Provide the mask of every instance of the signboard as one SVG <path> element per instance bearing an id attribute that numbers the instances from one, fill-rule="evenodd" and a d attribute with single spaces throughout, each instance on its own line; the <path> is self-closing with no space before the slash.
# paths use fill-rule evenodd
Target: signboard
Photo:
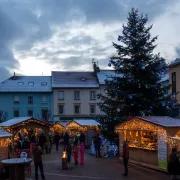
<path id="1" fill-rule="evenodd" d="M 163 170 L 167 170 L 167 146 L 166 137 L 167 137 L 164 133 L 160 132 L 162 133 L 157 133 L 159 134 L 158 137 L 158 167 Z"/>

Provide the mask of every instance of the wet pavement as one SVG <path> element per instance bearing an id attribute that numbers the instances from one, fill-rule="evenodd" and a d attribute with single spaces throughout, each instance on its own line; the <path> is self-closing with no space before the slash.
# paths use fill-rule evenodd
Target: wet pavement
<path id="1" fill-rule="evenodd" d="M 62 170 L 61 167 L 61 162 L 62 150 L 58 152 L 56 152 L 54 148 L 53 149 L 50 155 L 43 155 L 44 170 L 45 174 L 46 180 L 96 180 L 122 180 L 127 179 L 132 180 L 136 179 L 141 180 L 168 180 L 170 179 L 166 174 L 156 171 L 144 168 L 134 165 L 129 165 L 129 176 L 127 177 L 122 176 L 123 172 L 123 166 L 119 159 L 117 158 L 101 158 L 97 159 L 96 157 L 90 155 L 88 151 L 86 151 L 85 156 L 85 163 L 83 166 L 79 165 L 76 166 L 72 164 L 72 168 L 68 170 Z M 32 165 L 32 176 L 29 178 L 34 179 L 34 172 L 33 163 Z M 73 158 L 72 156 L 72 160 L 73 162 Z M 39 179 L 41 179 L 40 176 Z"/>

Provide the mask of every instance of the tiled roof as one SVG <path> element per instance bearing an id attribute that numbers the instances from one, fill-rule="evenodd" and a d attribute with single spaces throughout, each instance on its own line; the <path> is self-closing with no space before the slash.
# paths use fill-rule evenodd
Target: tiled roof
<path id="1" fill-rule="evenodd" d="M 143 117 L 138 117 L 136 118 L 141 119 L 148 122 L 153 123 L 157 125 L 159 125 L 165 127 L 180 127 L 180 119 L 178 119 L 166 116 L 145 116 Z"/>
<path id="2" fill-rule="evenodd" d="M 52 91 L 51 84 L 51 76 L 14 76 L 0 83 L 0 92 L 50 92 Z"/>
<path id="3" fill-rule="evenodd" d="M 98 82 L 96 78 L 93 73 L 94 72 L 66 72 L 60 71 L 62 72 L 57 71 L 53 71 L 52 74 L 52 87 L 55 88 L 98 88 L 99 86 Z"/>
<path id="4" fill-rule="evenodd" d="M 12 135 L 12 134 L 2 129 L 0 129 L 0 138 L 7 137 L 11 137 Z"/>
<path id="5" fill-rule="evenodd" d="M 97 73 L 98 80 L 100 85 L 104 85 L 105 84 L 105 80 L 110 77 L 119 76 L 121 77 L 122 75 L 117 74 L 116 75 L 115 70 L 99 70 L 101 71 Z"/>
<path id="6" fill-rule="evenodd" d="M 98 80 L 100 85 L 105 85 L 105 80 L 108 78 L 118 76 L 116 77 L 120 77 L 124 76 L 121 74 L 117 74 L 116 75 L 115 70 L 101 70 L 101 71 L 97 73 Z M 167 74 L 163 76 L 160 82 L 163 82 L 169 80 L 169 75 L 167 72 Z"/>
<path id="7" fill-rule="evenodd" d="M 92 119 L 93 120 L 89 119 L 79 119 L 81 120 L 75 119 L 74 121 L 79 124 L 83 126 L 96 126 L 100 125 L 98 122 Z"/>
<path id="8" fill-rule="evenodd" d="M 176 60 L 172 62 L 171 63 L 169 66 L 170 69 L 172 67 L 180 64 L 180 58 L 176 58 Z"/>
<path id="9" fill-rule="evenodd" d="M 14 118 L 1 123 L 0 122 L 0 127 L 9 127 L 17 124 L 30 119 L 33 117 L 16 117 L 18 118 Z"/>

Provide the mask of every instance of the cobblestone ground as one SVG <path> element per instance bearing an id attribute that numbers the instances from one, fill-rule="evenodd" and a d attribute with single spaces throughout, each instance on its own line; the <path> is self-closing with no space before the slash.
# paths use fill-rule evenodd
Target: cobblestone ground
<path id="1" fill-rule="evenodd" d="M 44 155 L 43 157 L 44 165 L 44 169 L 45 175 L 47 180 L 101 180 L 122 180 L 126 179 L 133 180 L 137 178 L 139 180 L 168 180 L 169 178 L 166 174 L 133 165 L 129 165 L 129 176 L 127 177 L 123 177 L 122 175 L 123 171 L 123 167 L 119 160 L 116 158 L 103 158 L 97 159 L 93 156 L 89 155 L 88 151 L 86 152 L 85 157 L 85 164 L 82 166 L 79 165 L 77 166 L 72 165 L 72 168 L 69 170 L 61 170 L 61 161 L 62 151 L 61 149 L 58 153 L 53 148 L 51 155 Z M 35 179 L 34 178 L 34 170 L 32 167 L 32 177 L 29 178 Z M 33 168 L 33 163 L 32 166 Z"/>

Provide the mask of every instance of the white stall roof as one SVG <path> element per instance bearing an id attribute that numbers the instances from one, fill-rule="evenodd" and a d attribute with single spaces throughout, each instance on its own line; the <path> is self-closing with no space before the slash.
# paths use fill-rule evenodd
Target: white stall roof
<path id="1" fill-rule="evenodd" d="M 76 119 L 73 121 L 83 126 L 96 126 L 100 125 L 98 122 L 92 119 Z"/>
<path id="2" fill-rule="evenodd" d="M 14 118 L 6 121 L 2 123 L 0 123 L 0 127 L 9 127 L 17 124 L 30 119 L 33 117 L 16 117 L 18 118 Z"/>
<path id="3" fill-rule="evenodd" d="M 12 135 L 12 134 L 2 129 L 0 129 L 0 138 L 7 137 L 11 137 Z"/>

